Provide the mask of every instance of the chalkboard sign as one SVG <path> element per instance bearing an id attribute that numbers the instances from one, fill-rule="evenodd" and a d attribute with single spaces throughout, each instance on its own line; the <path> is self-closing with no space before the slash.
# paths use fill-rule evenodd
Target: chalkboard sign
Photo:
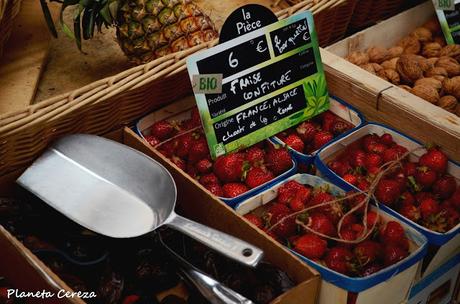
<path id="1" fill-rule="evenodd" d="M 308 12 L 302 12 L 288 18 L 255 30 L 223 43 L 211 49 L 190 56 L 187 61 L 188 71 L 193 84 L 195 96 L 210 150 L 213 158 L 241 148 L 250 146 L 288 128 L 327 110 L 329 106 L 325 77 L 312 15 Z M 247 12 L 245 18 L 252 18 L 251 14 Z"/>
<path id="2" fill-rule="evenodd" d="M 460 44 L 460 0 L 433 0 L 435 5 L 437 16 L 441 26 L 444 35 L 448 44 Z"/>

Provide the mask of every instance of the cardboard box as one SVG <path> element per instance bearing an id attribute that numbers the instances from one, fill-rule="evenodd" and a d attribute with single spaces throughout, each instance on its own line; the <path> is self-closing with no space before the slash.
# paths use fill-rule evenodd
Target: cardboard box
<path id="1" fill-rule="evenodd" d="M 317 298 L 320 281 L 319 274 L 307 266 L 291 253 L 256 229 L 250 224 L 243 220 L 228 207 L 218 200 L 213 198 L 202 188 L 193 181 L 180 173 L 150 147 L 130 129 L 125 129 L 108 134 L 107 137 L 122 142 L 155 158 L 165 165 L 175 178 L 178 190 L 178 197 L 177 208 L 179 213 L 217 229 L 227 232 L 255 245 L 264 250 L 266 260 L 287 272 L 297 285 L 284 294 L 275 299 L 272 303 L 284 303 L 289 304 L 299 303 L 314 304 Z M 42 290 L 57 291 L 62 289 L 69 291 L 72 290 L 34 255 L 4 229 L 0 229 L 0 273 L 5 276 L 18 288 L 31 291 Z M 19 170 L 0 178 L 0 195 L 5 196 L 12 194 L 11 190 L 15 187 L 14 181 L 23 171 Z M 64 303 L 81 304 L 85 302 L 78 299 L 41 299 L 33 303 Z"/>

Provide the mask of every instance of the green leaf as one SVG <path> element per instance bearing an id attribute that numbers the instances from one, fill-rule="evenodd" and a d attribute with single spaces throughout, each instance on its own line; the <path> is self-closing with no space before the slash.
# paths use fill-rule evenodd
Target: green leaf
<path id="1" fill-rule="evenodd" d="M 109 5 L 107 2 L 100 11 L 100 14 L 105 22 L 108 24 L 113 24 L 113 20 L 111 14 L 109 10 Z"/>
<path id="2" fill-rule="evenodd" d="M 65 10 L 67 6 L 65 5 L 64 4 L 61 8 L 60 13 L 60 18 L 59 18 L 62 30 L 66 35 L 72 39 L 75 39 L 74 33 L 72 31 L 67 25 L 68 24 L 65 24 L 63 16 Z M 74 19 L 75 21 L 75 18 Z"/>
<path id="3" fill-rule="evenodd" d="M 94 23 L 95 25 L 94 18 L 95 12 L 93 8 L 88 8 L 84 10 L 82 21 L 83 37 L 83 39 L 87 40 L 93 37 L 94 29 Z"/>
<path id="4" fill-rule="evenodd" d="M 118 9 L 118 1 L 114 0 L 110 1 L 109 2 L 109 10 L 113 21 L 117 19 Z"/>
<path id="5" fill-rule="evenodd" d="M 48 6 L 46 2 L 46 0 L 40 0 L 40 4 L 42 9 L 43 14 L 49 30 L 54 37 L 57 38 L 57 32 Z"/>
<path id="6" fill-rule="evenodd" d="M 80 51 L 82 51 L 81 38 L 80 16 L 81 15 L 77 15 L 75 19 L 74 17 L 74 33 L 77 46 Z"/>
<path id="7" fill-rule="evenodd" d="M 317 102 L 315 101 L 317 101 L 315 97 L 308 97 L 307 99 L 307 103 L 309 107 L 315 108 L 317 104 Z"/>
<path id="8" fill-rule="evenodd" d="M 290 120 L 294 120 L 302 117 L 303 116 L 303 112 L 299 112 L 289 117 Z"/>

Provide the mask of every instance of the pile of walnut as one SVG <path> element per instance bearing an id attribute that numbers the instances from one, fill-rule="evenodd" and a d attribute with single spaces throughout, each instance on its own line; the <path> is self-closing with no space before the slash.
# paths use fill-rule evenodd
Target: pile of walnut
<path id="1" fill-rule="evenodd" d="M 388 49 L 378 46 L 369 48 L 366 52 L 353 52 L 345 59 L 374 74 L 448 111 L 460 116 L 460 63 L 460 45 L 446 45 L 437 19 L 432 19 L 417 29 L 408 36 L 400 40 L 397 45 Z"/>

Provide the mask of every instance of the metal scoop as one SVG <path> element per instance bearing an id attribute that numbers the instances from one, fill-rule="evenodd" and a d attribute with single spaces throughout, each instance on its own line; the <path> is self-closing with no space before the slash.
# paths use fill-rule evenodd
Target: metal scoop
<path id="1" fill-rule="evenodd" d="M 182 232 L 227 256 L 249 266 L 256 266 L 264 254 L 260 249 L 236 238 L 180 216 L 174 212 L 177 195 L 176 185 L 171 175 L 162 165 L 140 152 L 113 141 L 93 135 L 70 135 L 59 140 L 31 165 L 17 180 L 20 185 L 34 194 L 61 213 L 77 223 L 100 234 L 116 238 L 136 237 L 150 232 L 163 225 L 167 225 Z M 189 202 L 197 205 L 201 202 Z"/>

